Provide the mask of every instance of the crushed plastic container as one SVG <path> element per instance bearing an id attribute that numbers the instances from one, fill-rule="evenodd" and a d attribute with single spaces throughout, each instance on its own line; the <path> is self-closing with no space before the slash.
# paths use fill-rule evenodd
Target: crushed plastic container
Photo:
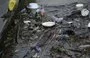
<path id="1" fill-rule="evenodd" d="M 29 6 L 28 4 L 27 8 L 32 9 L 38 9 L 40 6 L 36 3 L 29 3 Z"/>
<path id="2" fill-rule="evenodd" d="M 30 4 L 26 7 L 31 10 L 33 14 L 35 14 L 37 9 L 41 8 L 40 7 L 39 4 L 35 3 L 28 3 Z"/>

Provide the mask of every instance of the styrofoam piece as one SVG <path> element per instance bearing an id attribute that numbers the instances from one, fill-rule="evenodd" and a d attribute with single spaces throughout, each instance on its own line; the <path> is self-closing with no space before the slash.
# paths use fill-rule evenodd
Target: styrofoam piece
<path id="1" fill-rule="evenodd" d="M 46 27 L 51 27 L 55 25 L 55 22 L 45 22 L 41 24 Z"/>

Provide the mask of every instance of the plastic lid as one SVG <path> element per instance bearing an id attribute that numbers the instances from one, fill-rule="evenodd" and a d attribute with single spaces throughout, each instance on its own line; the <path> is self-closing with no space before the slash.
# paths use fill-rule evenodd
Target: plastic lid
<path id="1" fill-rule="evenodd" d="M 51 27 L 55 25 L 55 22 L 45 22 L 41 24 L 46 27 Z"/>

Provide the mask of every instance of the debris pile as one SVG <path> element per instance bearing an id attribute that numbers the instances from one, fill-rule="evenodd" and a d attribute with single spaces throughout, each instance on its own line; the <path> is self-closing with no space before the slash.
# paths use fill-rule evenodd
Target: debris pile
<path id="1" fill-rule="evenodd" d="M 90 29 L 90 19 L 88 15 L 89 14 L 88 10 L 84 9 L 81 11 L 82 10 L 77 10 L 75 6 L 76 6 L 77 3 L 73 3 L 69 5 L 52 6 L 45 6 L 45 10 L 47 10 L 46 15 L 42 17 L 40 18 L 42 19 L 32 18 L 31 19 L 30 14 L 26 13 L 22 13 L 20 17 L 21 19 L 19 20 L 22 20 L 22 24 L 21 24 L 19 33 L 18 44 L 16 48 L 16 49 L 20 48 L 19 49 L 26 49 L 25 55 L 17 55 L 21 52 L 20 51 L 16 53 L 13 54 L 16 54 L 12 57 L 18 56 L 17 58 L 19 57 L 20 58 L 19 56 L 24 56 L 21 58 L 89 58 L 90 56 L 90 31 L 89 33 Z M 84 10 L 85 12 L 81 14 L 81 12 L 83 12 Z M 82 15 L 86 14 L 85 15 L 85 16 Z M 20 50 L 22 51 L 24 50 Z M 44 22 L 46 23 L 43 23 Z"/>

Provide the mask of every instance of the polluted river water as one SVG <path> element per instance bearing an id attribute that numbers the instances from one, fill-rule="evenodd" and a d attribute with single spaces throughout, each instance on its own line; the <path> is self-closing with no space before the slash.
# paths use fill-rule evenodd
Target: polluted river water
<path id="1" fill-rule="evenodd" d="M 89 0 L 37 0 L 38 3 L 44 5 L 52 5 L 50 6 L 54 5 L 52 6 L 59 5 L 63 5 L 72 3 L 77 2 L 81 2 L 79 3 L 83 2 L 84 2 L 84 3 L 88 1 Z"/>
<path id="2" fill-rule="evenodd" d="M 27 24 L 23 23 L 21 27 L 20 25 L 21 30 L 19 36 L 20 34 L 20 38 L 18 38 L 18 43 L 12 50 L 12 52 L 10 52 L 6 55 L 5 54 L 4 58 L 88 58 L 90 57 L 89 53 L 90 55 L 90 48 L 89 50 L 90 46 L 90 41 L 88 40 L 90 40 L 89 36 L 90 34 L 88 28 L 85 26 L 88 25 L 89 21 L 90 21 L 88 17 L 82 17 L 78 12 L 73 15 L 72 12 L 74 9 L 75 11 L 75 5 L 77 4 L 78 0 L 71 0 L 73 1 L 67 0 L 37 0 L 37 1 L 40 5 L 44 5 L 45 7 L 45 11 L 46 11 L 48 15 L 47 15 L 41 19 L 37 22 L 36 19 L 31 19 L 27 16 L 30 14 L 25 14 L 23 13 L 19 15 L 23 15 L 22 14 L 24 15 L 19 17 L 23 18 L 20 20 L 29 21 L 31 22 Z M 49 21 L 53 21 L 52 19 L 54 15 L 57 18 L 59 18 L 63 17 L 63 20 L 59 21 L 61 22 L 56 22 L 56 25 L 52 27 L 48 28 L 46 27 L 44 27 L 40 24 L 43 22 Z M 81 2 L 85 2 L 87 1 L 83 1 L 79 0 Z M 67 22 L 73 22 L 71 23 L 67 24 L 69 23 Z M 64 4 L 63 6 L 61 5 Z M 8 54 L 10 53 L 10 55 Z"/>

